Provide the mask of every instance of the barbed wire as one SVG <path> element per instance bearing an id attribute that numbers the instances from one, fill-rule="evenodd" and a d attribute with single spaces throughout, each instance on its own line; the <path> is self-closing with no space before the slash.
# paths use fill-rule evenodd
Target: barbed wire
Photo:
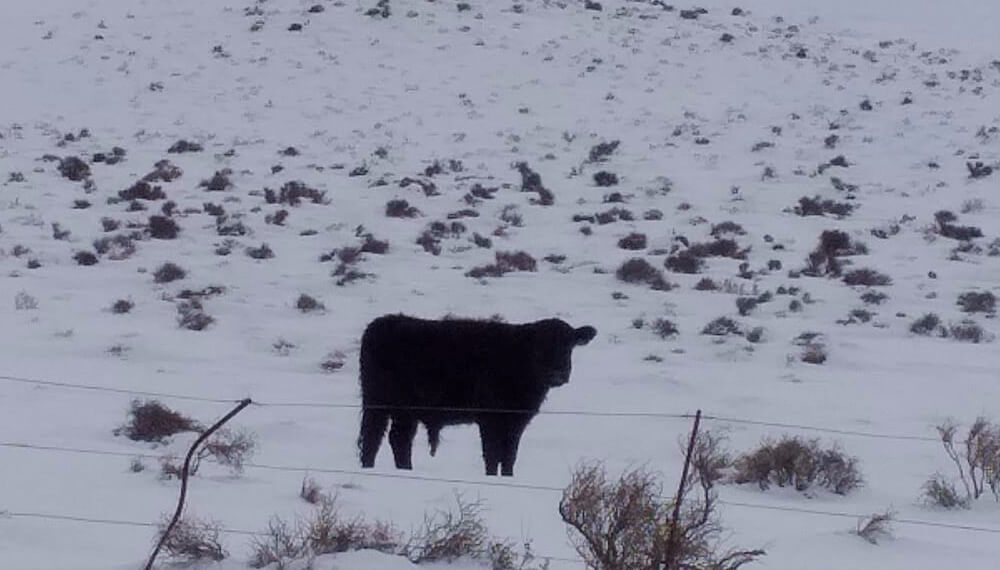
<path id="1" fill-rule="evenodd" d="M 0 518 L 23 518 L 49 520 L 99 525 L 124 526 L 143 528 L 159 528 L 160 524 L 143 521 L 89 517 L 51 513 L 44 513 L 25 511 L 16 511 L 0 510 Z M 218 526 L 217 529 L 220 533 L 227 534 L 257 537 L 269 537 L 271 533 L 264 531 L 254 531 Z M 533 553 L 534 557 L 538 559 L 577 564 L 585 564 L 584 559 L 544 555 L 545 554 Z"/>
<path id="2" fill-rule="evenodd" d="M 567 416 L 691 420 L 695 416 L 689 413 L 581 410 L 522 410 L 464 407 L 414 406 L 378 406 L 368 405 L 369 409 L 403 410 L 416 412 L 425 411 L 448 411 L 462 413 L 533 414 L 552 416 Z M 732 424 L 768 427 L 878 439 L 940 443 L 940 437 L 919 435 L 883 433 L 818 426 L 715 415 L 706 413 L 702 416 L 703 420 Z M 118 394 L 145 396 L 212 403 L 229 404 L 237 403 L 243 398 L 213 398 L 154 391 L 134 390 L 76 383 L 42 380 L 6 375 L 0 375 L 0 380 L 17 383 Z M 254 399 L 253 405 L 259 407 L 319 408 L 361 410 L 366 407 L 359 403 L 305 402 L 284 402 L 262 401 Z"/>
<path id="3" fill-rule="evenodd" d="M 242 464 L 247 468 L 285 472 L 334 474 L 374 478 L 381 478 L 498 488 L 504 488 L 562 494 L 564 487 L 551 485 L 438 477 L 409 474 L 309 466 L 291 466 L 249 462 Z M 732 507 L 793 513 L 858 520 L 871 516 L 870 514 L 864 514 L 786 506 L 761 504 L 734 500 L 718 499 L 719 504 Z M 136 453 L 41 445 L 19 442 L 0 442 L 0 448 L 12 448 L 42 451 L 88 454 L 106 456 L 159 458 L 161 456 L 145 453 Z M 894 517 L 891 522 L 907 525 L 942 528 L 954 530 L 1000 534 L 1000 528 L 996 528 Z M 662 497 L 666 500 L 672 500 L 672 497 Z"/>

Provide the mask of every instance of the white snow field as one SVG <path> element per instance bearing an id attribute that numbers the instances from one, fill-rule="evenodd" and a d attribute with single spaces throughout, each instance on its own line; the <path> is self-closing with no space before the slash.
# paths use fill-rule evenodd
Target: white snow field
<path id="1" fill-rule="evenodd" d="M 995 290 L 1000 279 L 1000 172 L 1000 46 L 994 38 L 1000 4 L 974 1 L 752 1 L 706 0 L 697 16 L 651 2 L 604 0 L 601 12 L 574 1 L 452 1 L 392 0 L 389 18 L 367 16 L 376 0 L 44 0 L 7 6 L 0 25 L 0 568 L 7 570 L 127 569 L 143 565 L 163 514 L 173 512 L 179 483 L 159 479 L 157 456 L 185 452 L 191 433 L 158 447 L 114 435 L 133 398 L 153 398 L 208 425 L 248 395 L 258 402 L 231 423 L 256 435 L 260 448 L 240 477 L 209 463 L 191 480 L 187 511 L 232 530 L 263 531 L 274 514 L 290 520 L 312 509 L 297 496 L 305 475 L 337 495 L 341 509 L 410 529 L 429 511 L 449 507 L 456 491 L 483 501 L 491 533 L 532 545 L 555 568 L 583 568 L 556 509 L 561 492 L 580 460 L 602 459 L 612 473 L 642 464 L 662 474 L 666 493 L 677 485 L 690 419 L 671 417 L 701 409 L 735 455 L 784 434 L 818 438 L 858 458 L 865 485 L 846 495 L 731 484 L 718 486 L 727 545 L 765 548 L 767 555 L 748 568 L 791 570 L 998 568 L 1000 508 L 989 492 L 965 510 L 926 506 L 920 489 L 933 472 L 958 477 L 934 429 L 951 417 L 965 427 L 978 415 L 1000 420 L 1000 361 L 992 312 L 964 313 L 958 295 Z M 386 444 L 374 470 L 361 471 L 357 456 L 359 338 L 371 318 L 396 311 L 434 319 L 449 314 L 521 322 L 554 316 L 599 329 L 596 340 L 575 352 L 572 381 L 553 391 L 525 433 L 513 479 L 484 476 L 476 427 L 448 427 L 436 457 L 430 458 L 422 429 L 416 440 L 413 472 L 396 471 Z M 868 248 L 844 269 L 872 268 L 892 278 L 889 286 L 850 286 L 838 277 L 800 275 L 824 230 L 841 230 Z M 730 220 L 745 230 L 727 235 L 748 251 L 745 260 L 710 257 L 697 275 L 666 270 L 665 259 Z M 369 551 L 317 558 L 316 569 L 411 568 L 407 560 Z M 913 321 L 935 312 L 945 327 L 970 319 L 984 329 L 977 343 L 910 332 Z M 645 258 L 677 287 L 665 292 L 617 280 L 615 270 L 631 257 Z M 366 275 L 346 281 L 322 255 L 362 244 L 365 233 L 390 244 L 384 254 L 365 252 L 350 268 Z M 198 332 L 179 327 L 180 293 L 222 286 L 202 302 L 215 323 Z M 118 199 L 164 159 L 183 173 L 160 185 L 166 200 Z M 538 269 L 475 280 L 465 272 L 515 250 L 535 257 Z M 859 516 L 895 510 L 894 536 L 874 546 L 853 534 Z M 320 203 L 270 204 L 267 197 L 293 180 L 325 193 Z M 251 557 L 249 535 L 224 533 L 229 559 L 199 568 L 245 568 Z M 803 196 L 855 207 L 848 215 L 797 215 Z M 151 238 L 146 225 L 171 200 L 177 239 Z M 942 209 L 982 235 L 959 242 L 934 221 Z M 555 203 L 523 191 L 518 161 L 539 174 Z M 828 357 L 820 365 L 802 361 L 802 333 L 816 333 Z M 703 326 L 723 315 L 755 334 L 703 335 Z M 152 273 L 167 261 L 187 270 L 182 280 L 156 284 Z M 416 241 L 433 222 L 444 222 L 435 256 Z M 133 247 L 94 248 L 96 239 L 134 233 Z M 419 211 L 413 218 L 386 216 L 390 200 L 404 200 Z M 771 292 L 773 297 L 741 316 L 735 300 Z M 326 310 L 305 314 L 295 308 L 300 293 L 314 296 Z M 664 340 L 651 327 L 660 317 L 673 321 L 680 333 Z M 634 231 L 648 238 L 640 250 L 621 249 L 618 241 Z M 604 161 L 587 160 L 594 146 L 620 141 Z M 73 156 L 89 165 L 89 176 L 70 181 L 71 169 Z M 617 186 L 600 188 L 593 177 L 602 170 L 618 176 Z M 180 139 L 200 144 L 200 152 L 168 153 Z M 274 257 L 254 260 L 244 251 L 267 243 Z M 229 182 L 214 190 L 200 184 L 226 169 Z M 126 315 L 109 310 L 119 298 L 135 303 Z M 714 292 L 694 288 L 706 276 L 724 287 Z M 146 471 L 131 473 L 131 457 L 145 457 Z M 861 300 L 874 290 L 888 296 L 880 305 Z M 343 360 L 340 369 L 321 369 L 330 358 Z"/>

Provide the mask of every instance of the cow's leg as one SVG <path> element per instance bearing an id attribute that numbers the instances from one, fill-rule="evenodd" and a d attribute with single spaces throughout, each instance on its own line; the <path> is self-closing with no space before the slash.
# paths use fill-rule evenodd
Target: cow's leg
<path id="1" fill-rule="evenodd" d="M 520 439 L 530 419 L 516 416 L 509 418 L 502 435 L 502 441 L 503 445 L 500 458 L 501 464 L 501 476 L 513 476 L 513 467 L 516 460 Z"/>
<path id="2" fill-rule="evenodd" d="M 490 418 L 478 420 L 479 425 L 485 471 L 486 475 L 496 476 L 498 472 L 498 466 L 501 460 L 502 442 L 503 431 L 502 426 L 497 420 Z"/>
<path id="3" fill-rule="evenodd" d="M 387 411 L 379 409 L 364 409 L 362 417 L 358 445 L 360 452 L 362 468 L 370 468 L 374 466 L 376 456 L 387 427 L 389 417 Z"/>
<path id="4" fill-rule="evenodd" d="M 418 425 L 416 419 L 406 414 L 394 414 L 392 418 L 392 425 L 389 434 L 389 441 L 393 451 L 396 467 L 400 469 L 412 469 L 412 446 Z"/>

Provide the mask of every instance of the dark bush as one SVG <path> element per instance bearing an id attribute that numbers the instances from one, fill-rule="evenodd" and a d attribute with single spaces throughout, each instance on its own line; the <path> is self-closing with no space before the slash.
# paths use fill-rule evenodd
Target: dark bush
<path id="1" fill-rule="evenodd" d="M 943 225 L 939 231 L 940 235 L 944 237 L 961 241 L 968 241 L 975 238 L 983 237 L 983 233 L 980 228 L 973 226 L 965 226 Z"/>
<path id="2" fill-rule="evenodd" d="M 748 249 L 741 250 L 738 244 L 734 239 L 719 239 L 709 242 L 694 243 L 685 251 L 698 258 L 713 257 L 724 257 L 742 260 L 747 258 Z"/>
<path id="3" fill-rule="evenodd" d="M 498 252 L 495 252 L 495 263 L 483 266 L 476 267 L 466 273 L 467 276 L 475 278 L 492 277 L 500 277 L 507 273 L 517 271 L 524 271 L 533 272 L 537 270 L 537 261 L 529 254 L 523 251 L 511 252 Z"/>
<path id="4" fill-rule="evenodd" d="M 204 149 L 201 144 L 181 139 L 176 142 L 168 148 L 167 153 L 177 153 L 200 152 Z"/>
<path id="5" fill-rule="evenodd" d="M 764 491 L 773 484 L 782 487 L 789 486 L 799 491 L 805 491 L 814 486 L 825 488 L 836 494 L 844 495 L 860 486 L 863 482 L 856 458 L 845 455 L 838 447 L 822 449 L 817 439 L 805 440 L 799 437 L 784 436 L 778 442 L 766 441 L 756 450 L 738 458 L 734 464 L 736 472 L 734 479 L 738 484 L 755 483 Z"/>
<path id="6" fill-rule="evenodd" d="M 130 312 L 134 307 L 134 302 L 129 299 L 119 299 L 112 304 L 111 309 L 112 314 L 126 314 Z"/>
<path id="7" fill-rule="evenodd" d="M 738 335 L 742 334 L 741 328 L 737 322 L 730 318 L 724 316 L 715 319 L 709 323 L 702 329 L 701 334 L 705 335 L 716 336 Z"/>
<path id="8" fill-rule="evenodd" d="M 285 209 L 281 209 L 271 214 L 267 214 L 265 217 L 265 222 L 269 224 L 280 226 L 284 226 L 284 225 L 289 215 L 289 211 Z"/>
<path id="9" fill-rule="evenodd" d="M 665 261 L 665 267 L 669 270 L 676 273 L 691 274 L 696 274 L 700 272 L 705 264 L 704 260 L 696 256 L 689 250 L 684 250 L 676 255 L 668 256 Z"/>
<path id="10" fill-rule="evenodd" d="M 867 291 L 861 295 L 861 300 L 867 304 L 879 305 L 888 299 L 888 295 L 884 293 L 876 291 Z"/>
<path id="11" fill-rule="evenodd" d="M 148 230 L 151 237 L 157 239 L 175 239 L 178 235 L 180 229 L 177 223 L 171 218 L 159 215 L 154 215 L 149 217 L 148 224 Z"/>
<path id="12" fill-rule="evenodd" d="M 604 161 L 614 153 L 620 145 L 620 140 L 614 140 L 609 142 L 603 142 L 591 148 L 588 157 L 588 161 L 592 163 Z"/>
<path id="13" fill-rule="evenodd" d="M 855 207 L 854 205 L 844 202 L 839 203 L 829 199 L 823 199 L 817 196 L 811 198 L 804 196 L 799 199 L 798 205 L 794 207 L 794 212 L 801 216 L 822 216 L 826 214 L 831 214 L 838 217 L 845 217 L 851 214 Z"/>
<path id="14" fill-rule="evenodd" d="M 889 276 L 868 268 L 864 268 L 851 271 L 844 275 L 843 280 L 847 285 L 854 286 L 860 285 L 867 286 L 887 286 L 892 284 L 892 280 Z"/>
<path id="15" fill-rule="evenodd" d="M 166 195 L 160 186 L 154 186 L 145 181 L 140 180 L 128 188 L 118 192 L 118 197 L 123 200 L 130 201 L 140 199 L 151 201 L 165 199 Z"/>
<path id="16" fill-rule="evenodd" d="M 617 279 L 629 283 L 643 283 L 648 284 L 654 290 L 668 291 L 673 287 L 664 277 L 661 271 L 656 268 L 643 258 L 631 258 L 622 264 L 616 271 L 616 275 Z"/>
<path id="17" fill-rule="evenodd" d="M 198 298 L 192 298 L 177 304 L 178 320 L 178 325 L 182 328 L 194 331 L 201 331 L 205 329 L 213 323 L 215 319 L 204 312 L 202 304 Z"/>
<path id="18" fill-rule="evenodd" d="M 679 334 L 679 330 L 673 322 L 664 318 L 658 318 L 651 325 L 652 330 L 659 336 L 664 339 L 670 338 Z"/>
<path id="19" fill-rule="evenodd" d="M 986 331 L 979 325 L 972 321 L 962 321 L 962 323 L 950 325 L 948 330 L 952 339 L 962 342 L 968 342 L 976 344 L 989 340 Z"/>
<path id="20" fill-rule="evenodd" d="M 643 219 L 649 221 L 655 221 L 662 220 L 664 216 L 663 211 L 656 209 L 650 209 L 643 213 Z"/>
<path id="21" fill-rule="evenodd" d="M 389 248 L 389 242 L 384 240 L 378 240 L 371 234 L 365 234 L 363 237 L 363 241 L 359 251 L 362 253 L 370 253 L 380 255 L 386 254 Z"/>
<path id="22" fill-rule="evenodd" d="M 106 236 L 98 239 L 93 242 L 93 246 L 99 255 L 105 255 L 114 260 L 120 260 L 130 258 L 136 251 L 135 241 L 131 237 L 121 234 L 112 236 Z"/>
<path id="23" fill-rule="evenodd" d="M 964 312 L 982 312 L 991 313 L 995 312 L 996 304 L 996 298 L 992 292 L 986 291 L 984 292 L 967 292 L 960 295 L 957 302 Z"/>
<path id="24" fill-rule="evenodd" d="M 114 435 L 123 435 L 135 441 L 160 442 L 177 433 L 191 431 L 198 431 L 203 428 L 195 421 L 180 414 L 168 408 L 157 400 L 141 401 L 137 399 L 132 401 L 125 424 L 114 430 Z"/>
<path id="25" fill-rule="evenodd" d="M 297 206 L 304 200 L 308 200 L 315 204 L 320 204 L 324 203 L 325 197 L 325 192 L 316 189 L 308 186 L 300 181 L 289 181 L 283 185 L 277 193 L 270 189 L 264 189 L 265 201 L 270 204 L 278 203 L 293 206 Z"/>
<path id="26" fill-rule="evenodd" d="M 180 168 L 174 165 L 169 160 L 160 160 L 154 164 L 155 169 L 151 172 L 147 174 L 141 179 L 146 182 L 170 182 L 182 176 L 183 172 Z"/>
<path id="27" fill-rule="evenodd" d="M 245 251 L 248 256 L 257 260 L 261 260 L 273 258 L 275 255 L 272 249 L 266 243 L 262 243 L 260 247 L 247 247 Z"/>
<path id="28" fill-rule="evenodd" d="M 103 217 L 101 220 L 102 228 L 104 232 L 108 232 L 115 231 L 120 228 L 121 222 L 112 218 L 107 217 Z"/>
<path id="29" fill-rule="evenodd" d="M 223 169 L 223 170 L 215 172 L 211 179 L 200 181 L 199 186 L 206 189 L 208 191 L 224 191 L 233 186 L 232 182 L 229 176 L 233 173 L 228 169 Z"/>
<path id="30" fill-rule="evenodd" d="M 78 265 L 86 266 L 90 266 L 94 265 L 98 263 L 98 258 L 94 253 L 87 251 L 78 251 L 73 255 L 73 259 L 77 262 Z"/>
<path id="31" fill-rule="evenodd" d="M 59 172 L 63 177 L 73 181 L 81 181 L 90 176 L 91 172 L 89 165 L 77 156 L 69 156 L 60 160 L 58 167 Z"/>
<path id="32" fill-rule="evenodd" d="M 203 210 L 208 214 L 215 217 L 220 217 L 226 214 L 224 207 L 210 202 L 204 202 L 203 205 Z"/>
<path id="33" fill-rule="evenodd" d="M 619 179 L 616 174 L 606 171 L 599 171 L 593 175 L 594 184 L 599 187 L 609 187 L 618 185 Z"/>
<path id="34" fill-rule="evenodd" d="M 716 291 L 720 289 L 719 285 L 717 284 L 710 278 L 705 277 L 705 278 L 700 279 L 694 288 L 699 291 Z"/>
<path id="35" fill-rule="evenodd" d="M 618 247 L 622 249 L 631 250 L 639 250 L 647 248 L 647 238 L 645 234 L 634 232 L 622 238 L 618 242 Z"/>
<path id="36" fill-rule="evenodd" d="M 515 164 L 515 167 L 521 175 L 522 180 L 521 189 L 522 192 L 534 192 L 538 194 L 538 198 L 536 203 L 543 205 L 552 205 L 554 202 L 554 194 L 543 186 L 540 175 L 529 167 L 527 163 L 522 161 Z"/>
<path id="37" fill-rule="evenodd" d="M 315 311 L 321 311 L 325 310 L 325 305 L 314 298 L 306 294 L 300 294 L 296 302 L 296 308 L 303 313 L 307 313 Z"/>
<path id="38" fill-rule="evenodd" d="M 719 224 L 713 225 L 711 228 L 710 235 L 715 238 L 720 238 L 724 235 L 729 234 L 740 235 L 744 235 L 747 233 L 740 224 L 730 221 L 726 221 Z"/>
<path id="39" fill-rule="evenodd" d="M 927 313 L 912 323 L 909 328 L 911 332 L 918 335 L 927 336 L 933 334 L 940 335 L 947 332 L 941 326 L 941 319 L 935 313 Z"/>
<path id="40" fill-rule="evenodd" d="M 756 308 L 760 301 L 755 297 L 737 297 L 736 304 L 738 311 L 741 316 L 747 316 Z"/>
<path id="41" fill-rule="evenodd" d="M 154 271 L 153 275 L 155 283 L 163 284 L 182 279 L 186 277 L 186 271 L 179 266 L 171 262 L 168 262 L 163 264 Z"/>

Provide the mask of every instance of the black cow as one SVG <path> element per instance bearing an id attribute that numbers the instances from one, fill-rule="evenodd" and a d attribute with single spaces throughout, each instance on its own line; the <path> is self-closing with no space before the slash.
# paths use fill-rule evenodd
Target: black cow
<path id="1" fill-rule="evenodd" d="M 557 318 L 522 324 L 456 319 L 438 321 L 419 319 L 402 315 L 386 315 L 373 320 L 364 332 L 360 354 L 360 376 L 363 410 L 358 442 L 362 467 L 372 468 L 390 419 L 389 439 L 397 469 L 412 469 L 412 444 L 419 422 L 427 427 L 432 456 L 436 450 L 440 431 L 446 425 L 476 423 L 479 427 L 486 474 L 512 475 L 520 438 L 527 425 L 538 411 L 550 388 L 566 384 L 570 378 L 572 349 L 592 341 L 597 330 L 590 326 L 575 328 Z"/>

